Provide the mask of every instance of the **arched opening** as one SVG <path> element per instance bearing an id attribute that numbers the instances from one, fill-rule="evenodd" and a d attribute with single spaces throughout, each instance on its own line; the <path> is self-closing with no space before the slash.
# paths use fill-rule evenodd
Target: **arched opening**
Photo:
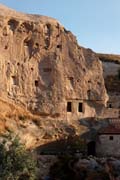
<path id="1" fill-rule="evenodd" d="M 95 156 L 96 154 L 96 145 L 95 141 L 90 141 L 87 145 L 87 153 L 88 155 L 92 155 Z"/>

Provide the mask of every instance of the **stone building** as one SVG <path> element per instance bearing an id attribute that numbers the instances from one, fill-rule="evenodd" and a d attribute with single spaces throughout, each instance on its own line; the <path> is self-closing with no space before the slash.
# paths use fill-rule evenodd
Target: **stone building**
<path id="1" fill-rule="evenodd" d="M 112 123 L 107 127 L 102 129 L 99 133 L 98 137 L 98 141 L 96 143 L 96 154 L 102 156 L 111 156 L 120 157 L 120 124 L 118 123 Z"/>

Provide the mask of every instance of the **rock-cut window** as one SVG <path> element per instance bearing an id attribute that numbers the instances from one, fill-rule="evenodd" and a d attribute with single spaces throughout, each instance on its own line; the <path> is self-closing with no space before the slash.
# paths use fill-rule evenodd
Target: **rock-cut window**
<path id="1" fill-rule="evenodd" d="M 113 136 L 109 136 L 109 140 L 113 140 Z"/>
<path id="2" fill-rule="evenodd" d="M 18 78 L 16 76 L 12 76 L 11 78 L 12 82 L 12 85 L 16 85 L 17 87 L 18 83 Z"/>
<path id="3" fill-rule="evenodd" d="M 83 112 L 83 103 L 81 102 L 79 102 L 78 107 L 78 112 Z"/>
<path id="4" fill-rule="evenodd" d="M 35 80 L 35 86 L 38 87 L 39 85 L 39 81 L 37 80 Z"/>
<path id="5" fill-rule="evenodd" d="M 67 112 L 72 112 L 72 102 L 67 102 Z"/>
<path id="6" fill-rule="evenodd" d="M 111 108 L 112 108 L 112 104 L 109 104 L 108 107 Z"/>

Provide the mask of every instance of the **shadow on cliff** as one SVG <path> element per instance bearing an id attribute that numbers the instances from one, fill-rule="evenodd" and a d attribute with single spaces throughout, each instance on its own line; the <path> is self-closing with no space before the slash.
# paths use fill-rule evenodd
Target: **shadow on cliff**
<path id="1" fill-rule="evenodd" d="M 37 152 L 40 154 L 57 155 L 73 154 L 79 152 L 83 154 L 86 154 L 88 149 L 88 143 L 90 142 L 97 141 L 98 136 L 97 136 L 100 129 L 107 126 L 109 123 L 109 119 L 99 120 L 95 120 L 95 118 L 85 118 L 87 119 L 82 119 L 78 121 L 78 123 L 81 127 L 81 125 L 87 127 L 87 131 L 79 135 L 76 135 L 75 130 L 72 126 L 72 129 L 67 136 L 64 137 L 58 140 L 51 142 L 45 144 L 40 146 L 37 148 Z"/>
<path id="2" fill-rule="evenodd" d="M 97 137 L 99 130 L 103 128 L 108 126 L 110 122 L 109 119 L 105 118 L 107 119 L 101 119 L 93 118 L 89 117 L 91 118 L 87 118 L 81 119 L 79 121 L 79 125 L 81 125 L 87 127 L 88 130 L 79 136 L 82 138 L 86 139 L 88 141 L 93 140 L 95 141 Z"/>

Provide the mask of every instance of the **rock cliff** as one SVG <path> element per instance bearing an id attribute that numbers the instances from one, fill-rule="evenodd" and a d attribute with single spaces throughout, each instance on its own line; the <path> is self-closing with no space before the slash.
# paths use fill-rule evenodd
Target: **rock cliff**
<path id="1" fill-rule="evenodd" d="M 109 97 L 109 101 L 107 103 L 107 109 L 105 109 L 105 114 L 101 116 L 103 117 L 107 116 L 107 118 L 112 118 L 120 120 L 120 55 L 110 54 L 97 54 L 97 55 L 101 61 L 103 65 L 103 74 L 105 82 L 105 86 Z"/>
<path id="2" fill-rule="evenodd" d="M 78 45 L 75 36 L 69 31 L 68 31 L 55 19 L 43 16 L 19 13 L 10 9 L 0 5 L 0 82 L 1 114 L 8 115 L 14 108 L 18 108 L 15 112 L 19 112 L 19 108 L 25 109 L 20 111 L 24 114 L 23 111 L 37 115 L 45 120 L 49 117 L 55 120 L 69 121 L 87 117 L 93 117 L 98 115 L 100 111 L 105 105 L 107 98 L 106 90 L 104 84 L 102 64 L 97 55 L 92 50 L 84 48 Z M 3 100 L 6 108 L 2 108 L 3 104 Z"/>

